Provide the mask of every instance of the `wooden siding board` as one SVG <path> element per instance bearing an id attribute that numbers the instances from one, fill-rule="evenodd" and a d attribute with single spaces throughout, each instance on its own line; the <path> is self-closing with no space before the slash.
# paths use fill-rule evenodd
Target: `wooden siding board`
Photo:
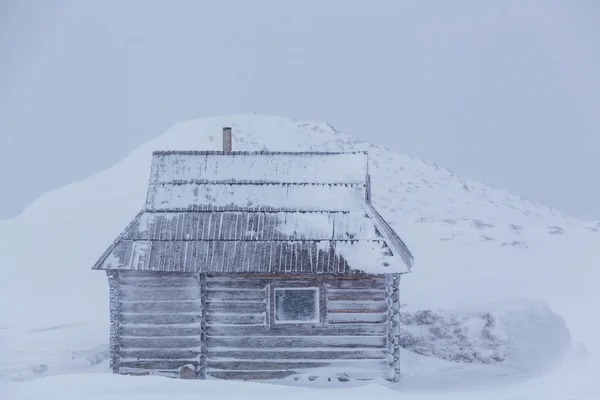
<path id="1" fill-rule="evenodd" d="M 197 300 L 201 297 L 197 286 L 183 289 L 166 289 L 160 288 L 142 289 L 138 289 L 134 286 L 121 286 L 119 292 L 121 300 L 128 301 L 172 301 L 176 300 L 180 301 L 193 300 Z"/>
<path id="2" fill-rule="evenodd" d="M 286 326 L 282 328 L 278 325 L 272 326 L 208 326 L 207 331 L 208 335 L 213 336 L 248 336 L 252 335 L 267 336 L 281 336 L 285 335 L 296 336 L 317 336 L 321 335 L 338 336 L 380 336 L 387 335 L 387 325 L 380 323 L 372 323 L 370 324 L 355 324 L 323 326 L 313 325 L 309 327 L 303 326 Z"/>
<path id="3" fill-rule="evenodd" d="M 223 358 L 230 359 L 249 360 L 247 361 L 265 359 L 278 360 L 292 360 L 296 359 L 319 360 L 378 360 L 387 361 L 387 351 L 382 349 L 356 349 L 352 350 L 344 349 L 340 351 L 335 351 L 331 349 L 324 350 L 320 349 L 304 349 L 307 351 L 299 351 L 303 349 L 286 349 L 273 351 L 262 349 L 219 350 L 211 350 L 208 355 L 212 360 Z"/>
<path id="4" fill-rule="evenodd" d="M 148 301 L 144 302 L 134 301 L 121 301 L 120 307 L 121 312 L 128 313 L 192 313 L 198 310 L 200 306 L 199 300 L 190 300 L 186 301 Z"/>
<path id="5" fill-rule="evenodd" d="M 388 319 L 387 313 L 385 311 L 381 313 L 329 313 L 327 322 L 330 324 L 351 324 L 374 323 L 385 323 Z"/>
<path id="6" fill-rule="evenodd" d="M 201 344 L 200 341 L 200 337 L 197 333 L 196 335 L 187 337 L 130 337 L 120 336 L 121 348 L 149 348 L 182 349 L 199 348 Z"/>
<path id="7" fill-rule="evenodd" d="M 137 337 L 146 337 L 157 336 L 155 337 L 167 336 L 171 337 L 178 336 L 192 336 L 197 335 L 200 331 L 200 325 L 180 326 L 141 326 L 138 324 L 120 324 L 119 334 L 122 336 Z"/>
<path id="8" fill-rule="evenodd" d="M 207 373 L 211 377 L 219 379 L 253 380 L 266 380 L 281 379 L 295 374 L 297 372 L 288 370 L 274 371 L 238 371 L 216 370 L 208 370 Z"/>
<path id="9" fill-rule="evenodd" d="M 200 350 L 178 349 L 128 349 L 126 348 L 121 350 L 121 357 L 124 359 L 138 359 L 142 360 L 165 359 L 178 359 L 197 360 L 200 354 Z"/>
<path id="10" fill-rule="evenodd" d="M 219 313 L 224 314 L 228 313 L 232 314 L 239 313 L 244 313 L 253 314 L 265 312 L 266 306 L 264 302 L 248 302 L 240 301 L 238 302 L 208 302 L 206 308 L 208 313 Z"/>
<path id="11" fill-rule="evenodd" d="M 194 313 L 184 314 L 166 314 L 162 313 L 156 314 L 121 313 L 120 317 L 120 321 L 125 324 L 148 324 L 159 325 L 182 324 L 200 323 L 200 316 Z"/>
<path id="12" fill-rule="evenodd" d="M 191 358 L 193 359 L 159 359 L 155 360 L 151 359 L 142 359 L 122 360 L 120 364 L 121 368 L 135 368 L 151 370 L 164 370 L 166 369 L 177 370 L 185 365 L 197 363 L 197 359 Z"/>
<path id="13" fill-rule="evenodd" d="M 333 301 L 329 300 L 327 303 L 327 313 L 350 313 L 354 314 L 358 313 L 363 314 L 372 313 L 381 314 L 387 312 L 387 303 L 384 301 L 337 301 Z"/>
<path id="14" fill-rule="evenodd" d="M 310 348 L 314 347 L 327 348 L 380 348 L 386 345 L 386 336 L 281 336 L 263 336 L 241 337 L 218 337 L 208 336 L 209 347 L 251 348 Z"/>
<path id="15" fill-rule="evenodd" d="M 342 289 L 338 289 L 330 288 L 328 291 L 328 299 L 330 302 L 337 301 L 385 301 L 387 295 L 386 291 L 382 290 L 358 289 L 348 290 Z"/>

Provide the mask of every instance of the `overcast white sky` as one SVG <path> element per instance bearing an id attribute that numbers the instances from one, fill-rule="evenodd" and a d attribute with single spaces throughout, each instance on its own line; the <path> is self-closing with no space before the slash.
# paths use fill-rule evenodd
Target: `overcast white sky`
<path id="1" fill-rule="evenodd" d="M 580 217 L 600 220 L 600 0 L 409 1 L 393 0 L 250 1 L 54 0 L 0 0 L 0 218 L 23 208 L 46 191 L 84 178 L 119 161 L 138 145 L 158 135 L 178 121 L 209 116 L 252 112 L 329 122 L 344 132 L 441 165 L 468 177 L 500 187 Z"/>

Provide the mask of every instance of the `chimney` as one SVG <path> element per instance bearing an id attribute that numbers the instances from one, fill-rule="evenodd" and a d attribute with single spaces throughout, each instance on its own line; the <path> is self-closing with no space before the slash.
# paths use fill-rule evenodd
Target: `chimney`
<path id="1" fill-rule="evenodd" d="M 232 128 L 230 127 L 223 127 L 223 152 L 231 152 L 232 150 Z"/>

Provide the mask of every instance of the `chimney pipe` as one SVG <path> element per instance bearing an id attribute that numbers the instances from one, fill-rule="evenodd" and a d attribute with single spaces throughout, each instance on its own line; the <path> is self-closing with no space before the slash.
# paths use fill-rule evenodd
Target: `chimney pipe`
<path id="1" fill-rule="evenodd" d="M 232 150 L 232 128 L 230 127 L 223 127 L 223 152 L 231 152 Z"/>

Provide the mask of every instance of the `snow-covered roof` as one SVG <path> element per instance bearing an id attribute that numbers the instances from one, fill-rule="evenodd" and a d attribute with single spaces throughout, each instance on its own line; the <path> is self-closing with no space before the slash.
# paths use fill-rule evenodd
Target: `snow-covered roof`
<path id="1" fill-rule="evenodd" d="M 268 152 L 163 151 L 153 153 L 150 182 L 145 207 L 96 263 L 94 269 L 156 271 L 298 273 L 405 273 L 410 271 L 413 258 L 406 246 L 370 203 L 368 176 L 368 161 L 366 152 L 333 153 L 329 152 Z"/>

